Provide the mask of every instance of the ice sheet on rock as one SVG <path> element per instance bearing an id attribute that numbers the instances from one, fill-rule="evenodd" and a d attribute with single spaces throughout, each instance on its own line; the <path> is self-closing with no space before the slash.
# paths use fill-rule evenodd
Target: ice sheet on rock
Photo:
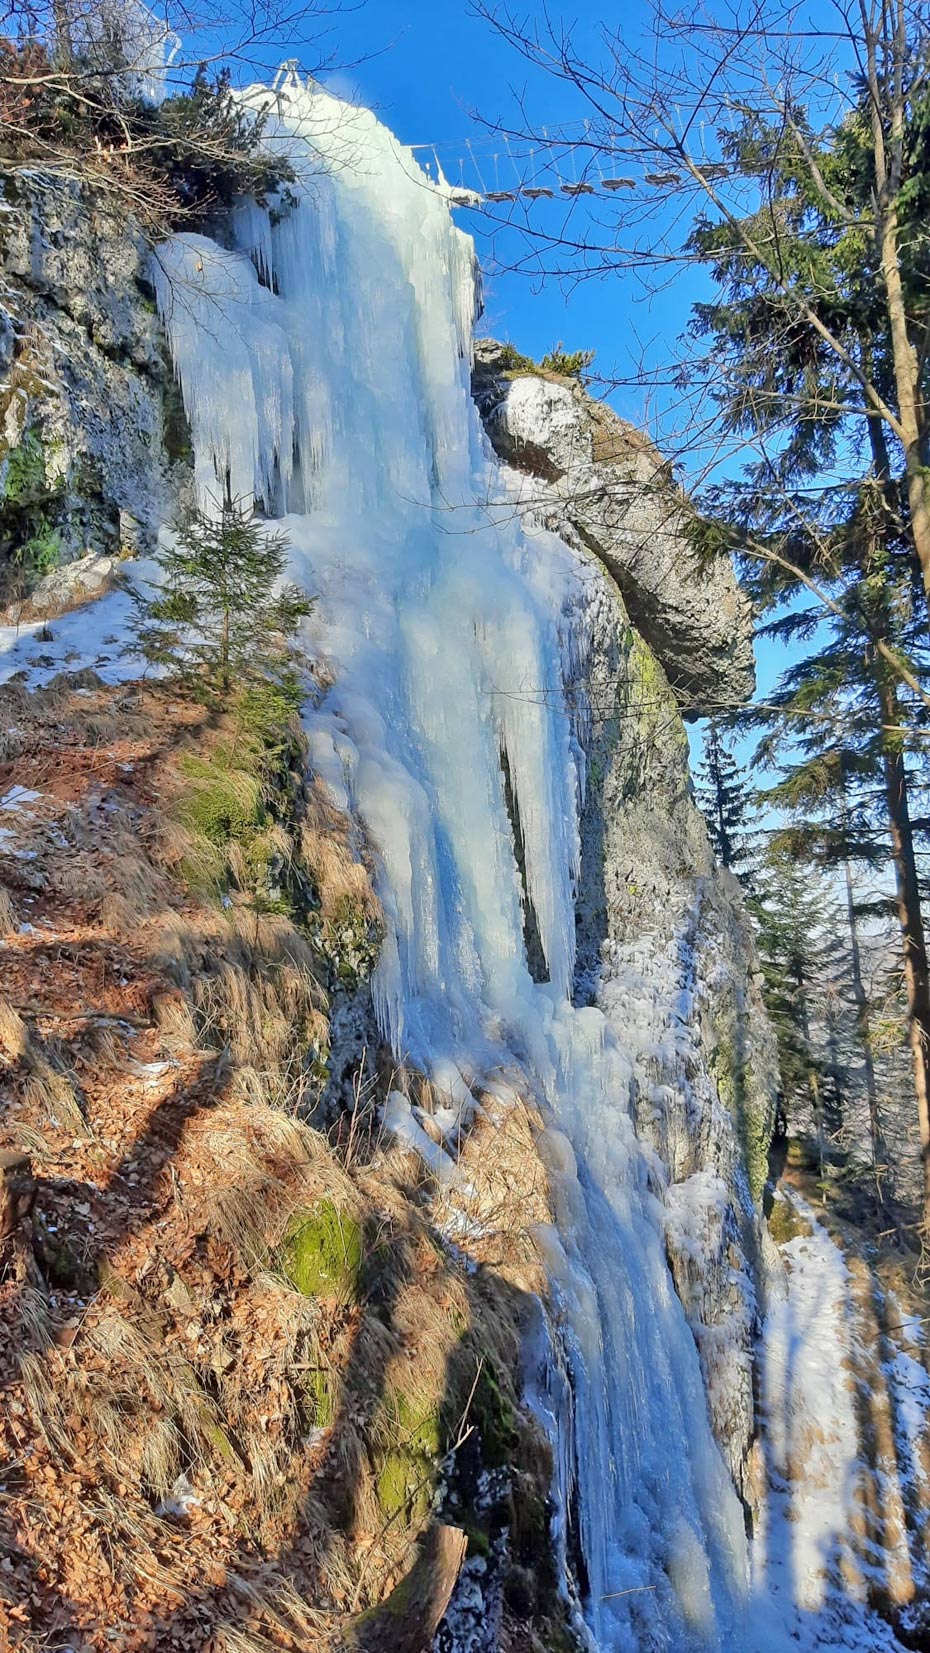
<path id="1" fill-rule="evenodd" d="M 270 512 L 276 509 L 290 475 L 294 440 L 293 373 L 286 334 L 275 318 L 278 308 L 248 257 L 223 249 L 207 238 L 193 233 L 178 235 L 155 251 L 151 263 L 158 304 L 175 362 L 183 362 L 196 351 L 197 375 L 181 375 L 182 391 L 193 438 L 196 484 L 204 509 L 216 509 L 227 490 L 236 500 L 259 498 Z"/>
<path id="2" fill-rule="evenodd" d="M 383 1109 L 382 1117 L 384 1127 L 398 1142 L 414 1150 L 436 1178 L 440 1186 L 448 1186 L 456 1182 L 456 1169 L 454 1161 L 441 1146 L 433 1141 L 416 1119 L 409 1100 L 397 1090 L 390 1092 Z"/>
<path id="3" fill-rule="evenodd" d="M 686 1653 L 777 1648 L 750 1589 L 743 1514 L 711 1433 L 697 1349 L 666 1264 L 657 1158 L 637 1138 L 630 1112 L 634 1086 L 668 1103 L 694 1054 L 693 912 L 668 942 L 647 938 L 607 959 L 602 1009 L 572 1005 L 582 708 L 567 706 L 562 681 L 576 678 L 585 643 L 586 570 L 552 535 L 522 529 L 484 438 L 468 386 L 475 283 L 472 247 L 413 158 L 368 112 L 291 83 L 245 94 L 266 115 L 265 140 L 293 165 L 296 206 L 273 223 L 248 204 L 235 218 L 238 254 L 185 234 L 159 253 L 158 294 L 193 431 L 198 489 L 208 507 L 218 487 L 258 495 L 290 538 L 292 573 L 318 599 L 307 634 L 332 686 L 306 719 L 315 764 L 333 797 L 357 810 L 378 853 L 377 884 L 387 930 L 373 985 L 378 1016 L 395 1053 L 434 1077 L 448 1142 L 477 1097 L 520 1069 L 552 1123 L 543 1138 L 559 1229 L 542 1237 L 560 1306 L 574 1406 L 567 1435 L 567 1386 L 553 1402 L 563 1524 L 571 1501 L 586 1562 L 586 1619 L 601 1649 Z M 451 1184 L 455 1165 L 396 1090 L 385 1108 L 384 1125 Z M 533 981 L 523 938 L 532 917 L 549 980 Z"/>

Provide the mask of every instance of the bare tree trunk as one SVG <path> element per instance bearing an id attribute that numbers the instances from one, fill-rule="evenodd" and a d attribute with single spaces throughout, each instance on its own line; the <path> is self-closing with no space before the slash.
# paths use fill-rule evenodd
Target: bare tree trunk
<path id="1" fill-rule="evenodd" d="M 900 439 L 905 452 L 905 478 L 914 548 L 921 570 L 925 592 L 930 596 L 930 481 L 923 467 L 923 412 L 917 355 L 909 334 L 905 296 L 900 266 L 897 199 L 903 176 L 905 111 L 904 71 L 908 47 L 903 0 L 883 0 L 877 25 L 868 15 L 864 0 L 860 0 L 866 55 L 875 184 L 876 240 L 885 288 Z"/>
<path id="2" fill-rule="evenodd" d="M 897 212 L 892 203 L 886 208 L 884 232 L 882 236 L 882 268 L 885 281 L 896 393 L 905 454 L 905 478 L 914 548 L 921 570 L 925 593 L 930 595 L 930 481 L 923 463 L 923 437 L 916 355 L 908 334 L 904 295 L 898 259 L 897 232 Z"/>
<path id="3" fill-rule="evenodd" d="M 863 981 L 852 867 L 848 855 L 844 859 L 844 873 L 853 996 L 856 1009 L 857 1027 L 862 1048 L 869 1117 L 871 1156 L 876 1179 L 876 1187 L 880 1188 L 879 1167 L 884 1163 L 885 1149 L 881 1123 L 871 1035 L 869 999 Z M 848 815 L 844 777 L 842 812 L 843 837 L 848 841 Z"/>
<path id="4" fill-rule="evenodd" d="M 923 1190 L 924 1222 L 930 1224 L 930 977 L 909 808 L 906 770 L 902 751 L 885 734 L 882 764 L 896 888 L 896 903 L 903 948 L 904 977 L 908 1008 L 909 1040 L 912 1054 L 919 1129 Z M 896 728 L 898 721 L 897 695 L 892 684 L 880 682 L 882 722 L 887 727 Z"/>
<path id="5" fill-rule="evenodd" d="M 54 23 L 55 49 L 55 60 L 58 67 L 65 70 L 72 69 L 74 57 L 72 23 L 68 0 L 53 0 L 52 8 Z"/>

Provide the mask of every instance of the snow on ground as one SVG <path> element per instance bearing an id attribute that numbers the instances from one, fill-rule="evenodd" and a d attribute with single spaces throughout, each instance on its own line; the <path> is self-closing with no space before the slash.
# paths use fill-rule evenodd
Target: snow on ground
<path id="1" fill-rule="evenodd" d="M 767 1535 L 767 1562 L 772 1589 L 809 1610 L 824 1605 L 829 1583 L 848 1556 L 846 1532 L 857 1498 L 859 1438 L 849 1363 L 848 1271 L 841 1253 L 807 1206 L 791 1197 L 813 1232 L 792 1238 L 781 1250 L 788 1272 L 786 1294 L 771 1304 L 765 1326 L 762 1350 L 763 1409 L 772 1493 L 772 1518 Z"/>
<path id="2" fill-rule="evenodd" d="M 50 621 L 38 621 L 16 626 L 0 626 L 0 684 L 17 679 L 30 689 L 42 688 L 60 673 L 94 669 L 105 683 L 114 684 L 137 679 L 142 675 L 143 661 L 129 653 L 134 605 L 130 594 L 123 590 L 117 590 Z"/>
<path id="3" fill-rule="evenodd" d="M 761 1346 L 763 1441 L 769 1490 L 763 1526 L 753 1548 L 754 1588 L 758 1601 L 772 1604 L 774 1622 L 790 1636 L 788 1644 L 818 1653 L 900 1653 L 901 1645 L 887 1624 L 866 1604 L 868 1576 L 880 1579 L 895 1537 L 888 1517 L 887 1555 L 872 1551 L 863 1558 L 867 1479 L 876 1469 L 865 1462 L 856 1383 L 868 1377 L 867 1357 L 883 1354 L 874 1376 L 887 1385 L 895 1418 L 896 1472 L 900 1486 L 923 1475 L 917 1447 L 930 1413 L 930 1378 L 921 1363 L 889 1341 L 881 1351 L 865 1347 L 847 1261 L 806 1202 L 793 1190 L 777 1197 L 786 1199 L 807 1229 L 779 1248 L 787 1271 L 784 1293 L 771 1298 Z M 914 1337 L 893 1313 L 888 1324 Z"/>

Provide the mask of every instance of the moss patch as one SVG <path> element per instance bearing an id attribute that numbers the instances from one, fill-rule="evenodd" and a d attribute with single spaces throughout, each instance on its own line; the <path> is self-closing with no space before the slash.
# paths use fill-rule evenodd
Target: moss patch
<path id="1" fill-rule="evenodd" d="M 809 1236 L 811 1231 L 809 1225 L 801 1216 L 792 1202 L 784 1198 L 775 1198 L 768 1219 L 768 1227 L 772 1238 L 778 1246 L 783 1246 L 796 1237 Z"/>
<path id="2" fill-rule="evenodd" d="M 356 1220 L 340 1210 L 327 1198 L 293 1222 L 283 1246 L 283 1269 L 291 1283 L 305 1296 L 331 1298 L 354 1302 L 358 1300 L 363 1256 L 361 1227 Z"/>
<path id="3" fill-rule="evenodd" d="M 332 1424 L 335 1414 L 334 1381 L 332 1373 L 322 1368 L 314 1368 L 307 1376 L 304 1387 L 308 1408 L 311 1414 L 313 1426 L 319 1429 L 326 1429 Z"/>
<path id="4" fill-rule="evenodd" d="M 438 1407 L 410 1396 L 395 1388 L 386 1393 L 379 1423 L 379 1434 L 385 1444 L 378 1460 L 376 1482 L 379 1501 L 387 1519 L 396 1519 L 403 1515 L 409 1524 L 419 1524 L 425 1519 L 431 1507 L 439 1462 L 443 1452 L 444 1436 Z"/>
<path id="5" fill-rule="evenodd" d="M 746 1063 L 738 1059 L 736 1052 L 729 1040 L 721 1038 L 712 1053 L 709 1064 L 718 1088 L 720 1099 L 733 1117 L 753 1200 L 760 1205 L 768 1175 L 768 1156 L 771 1134 L 767 1107 L 753 1090 Z"/>
<path id="6" fill-rule="evenodd" d="M 493 1368 L 486 1362 L 482 1367 L 476 1383 L 470 1409 L 470 1419 L 480 1434 L 483 1464 L 489 1468 L 499 1468 L 511 1462 L 518 1443 L 518 1434 L 512 1407 L 503 1392 Z"/>

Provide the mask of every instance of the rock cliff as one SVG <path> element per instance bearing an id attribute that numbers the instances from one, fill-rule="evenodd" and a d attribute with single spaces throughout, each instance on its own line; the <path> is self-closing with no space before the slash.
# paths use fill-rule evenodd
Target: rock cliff
<path id="1" fill-rule="evenodd" d="M 753 683 L 749 615 L 728 566 L 698 570 L 681 531 L 679 499 L 650 444 L 570 382 L 537 374 L 505 375 L 491 345 L 477 351 L 475 390 L 490 439 L 506 463 L 503 482 L 529 526 L 554 531 L 570 549 L 576 569 L 577 682 L 570 686 L 586 774 L 577 911 L 577 1000 L 601 1007 L 630 1057 L 630 1104 L 638 1133 L 651 1150 L 650 1171 L 675 1282 L 700 1352 L 715 1433 L 747 1508 L 752 1507 L 753 1357 L 762 1237 L 758 1211 L 774 1105 L 774 1056 L 760 1000 L 752 942 L 736 883 L 716 868 L 691 792 L 683 717 L 744 699 Z M 52 560 L 146 548 L 190 482 L 188 434 L 148 288 L 146 242 L 67 185 L 40 193 L 21 186 L 8 196 L 2 269 L 6 292 L 0 480 L 6 560 L 20 556 L 25 536 L 53 546 Z M 318 1118 L 352 1146 L 360 1094 L 365 1100 L 364 1213 L 376 1262 L 385 1201 L 405 1224 L 430 1196 L 415 1242 L 442 1252 L 434 1286 L 449 1313 L 463 1313 L 459 1280 L 495 1278 L 486 1313 L 499 1321 L 499 1348 L 516 1367 L 516 1330 L 546 1344 L 533 1294 L 546 1295 L 537 1258 L 499 1267 L 532 1199 L 537 1223 L 548 1219 L 539 1117 L 522 1111 L 515 1151 L 495 1129 L 497 1101 L 482 1097 L 483 1128 L 466 1151 L 469 1182 L 480 1200 L 480 1245 L 463 1261 L 470 1229 L 460 1213 L 445 1211 L 413 1155 L 383 1155 L 372 1101 L 400 1081 L 429 1125 L 429 1089 L 416 1074 L 397 1076 L 383 1050 L 352 1095 L 365 1037 L 374 1042 L 364 981 L 362 1012 L 339 989 L 338 929 L 333 927 L 328 1038 L 339 1057 L 336 1085 L 307 1081 Z M 471 1469 L 447 1488 L 446 1514 L 468 1531 L 472 1550 L 438 1648 L 494 1647 L 524 1619 L 567 1636 L 540 1488 L 550 1471 L 545 1448 L 507 1385 L 484 1396 Z M 392 1455 L 384 1404 L 337 1373 L 339 1404 L 352 1426 L 366 1517 L 342 1528 L 335 1548 L 341 1607 L 353 1599 L 347 1580 L 379 1520 L 377 1479 Z M 341 1310 L 332 1346 L 361 1330 L 393 1375 L 417 1346 L 418 1326 L 384 1331 L 375 1299 Z M 288 1420 L 287 1447 L 316 1464 L 332 1402 L 303 1377 Z M 316 826 L 351 844 L 360 862 L 370 854 L 357 823 L 324 811 Z M 282 1448 L 273 1466 L 294 1501 L 303 1459 L 286 1465 Z M 212 1252 L 198 1263 L 198 1313 L 207 1311 Z M 262 1266 L 287 1229 L 279 1209 L 262 1244 Z M 172 865 L 172 904 L 190 916 L 179 862 Z M 211 1216 L 198 1207 L 198 1244 L 210 1251 Z M 229 1471 L 243 1497 L 252 1465 L 238 1460 Z M 166 1280 L 191 1261 L 157 1253 Z M 83 1311 L 95 1288 L 85 1269 L 75 1289 Z M 249 1271 L 248 1238 L 237 1236 L 235 1269 Z M 261 1272 L 245 1287 L 238 1273 L 222 1289 L 260 1293 Z M 377 1594 L 364 1562 L 355 1601 Z M 337 1504 L 338 1465 L 330 1455 L 327 1497 Z M 279 1013 L 271 968 L 264 1013 Z M 571 1486 L 563 1486 L 565 1525 L 571 1530 Z M 185 979 L 184 990 L 199 1015 L 198 987 Z M 433 1461 L 436 1443 L 424 1436 L 421 1455 Z M 356 1198 L 338 1171 L 339 1197 Z M 137 802 L 141 821 L 152 804 L 147 793 Z M 149 1058 L 166 1059 L 154 1034 Z M 14 672 L 33 657 L 10 654 Z M 184 1060 L 201 1047 L 191 1031 Z M 203 1163 L 187 1168 L 198 1189 Z M 563 1374 L 560 1405 L 571 1405 Z M 108 919 L 94 907 L 89 927 Z M 210 974 L 204 957 L 190 974 Z"/>
<path id="2" fill-rule="evenodd" d="M 665 463 L 646 437 L 619 418 L 607 405 L 588 396 L 578 381 L 542 371 L 508 369 L 509 354 L 493 340 L 477 340 L 473 388 L 492 444 L 505 463 L 532 479 L 532 488 L 522 491 L 538 516 L 571 544 L 580 544 L 594 552 L 617 583 L 632 622 L 659 660 L 685 714 L 702 715 L 746 703 L 753 690 L 752 618 L 748 601 L 738 587 L 729 560 L 701 568 L 685 534 L 683 502 Z"/>
<path id="3" fill-rule="evenodd" d="M 0 552 L 5 566 L 2 596 L 17 586 L 10 576 L 11 563 L 27 575 L 85 555 L 149 549 L 160 525 L 173 508 L 190 458 L 188 436 L 148 278 L 152 250 L 146 238 L 100 197 L 67 181 L 21 177 L 6 179 L 0 207 Z"/>
<path id="4" fill-rule="evenodd" d="M 759 1215 L 777 1087 L 775 1048 L 763 1007 L 754 942 L 737 881 L 715 864 L 702 818 L 693 799 L 682 713 L 744 697 L 753 685 L 749 612 L 728 563 L 703 574 L 693 564 L 675 520 L 677 497 L 663 476 L 661 460 L 645 440 L 571 382 L 524 368 L 516 378 L 501 370 L 500 346 L 478 341 L 474 390 L 492 445 L 509 463 L 504 479 L 526 523 L 553 531 L 576 551 L 582 566 L 585 648 L 577 687 L 587 764 L 582 827 L 582 868 L 577 900 L 577 996 L 601 1007 L 634 1057 L 632 1104 L 639 1135 L 654 1148 L 654 1184 L 664 1206 L 669 1259 L 701 1356 L 715 1433 L 747 1506 L 753 1503 L 749 1466 L 754 1430 L 753 1373 L 763 1238 Z"/>

